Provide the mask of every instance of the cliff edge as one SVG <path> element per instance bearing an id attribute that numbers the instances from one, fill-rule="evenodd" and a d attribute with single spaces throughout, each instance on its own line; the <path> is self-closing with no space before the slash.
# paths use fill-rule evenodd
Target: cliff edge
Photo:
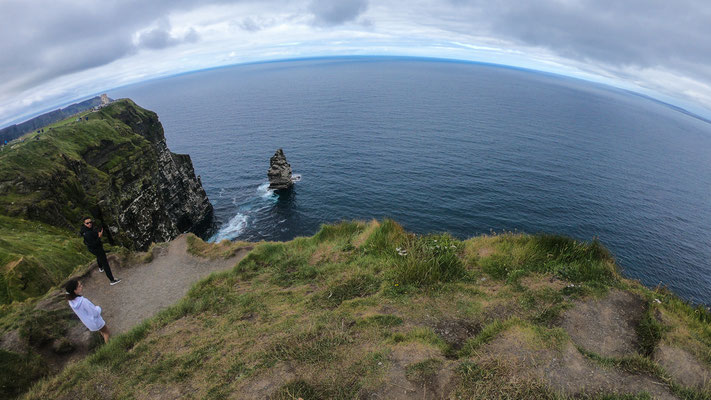
<path id="1" fill-rule="evenodd" d="M 84 213 L 89 213 L 104 225 L 108 241 L 135 250 L 145 250 L 153 242 L 167 241 L 184 232 L 202 233 L 211 227 L 213 210 L 199 179 L 195 174 L 190 157 L 186 155 L 171 153 L 166 144 L 163 128 L 156 114 L 140 107 L 127 98 L 117 101 L 97 112 L 90 112 L 75 120 L 56 124 L 47 128 L 44 133 L 33 135 L 0 153 L 0 214 L 41 222 L 69 230 L 76 230 Z"/>

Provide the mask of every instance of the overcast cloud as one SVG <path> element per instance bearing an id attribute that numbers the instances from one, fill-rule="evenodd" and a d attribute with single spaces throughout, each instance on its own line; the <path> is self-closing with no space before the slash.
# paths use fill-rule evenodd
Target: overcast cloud
<path id="1" fill-rule="evenodd" d="M 705 1 L 611 0 L 545 0 L 526 2 L 507 0 L 414 0 L 410 1 L 326 0 L 199 1 L 179 0 L 107 0 L 103 1 L 59 0 L 48 2 L 36 0 L 1 0 L 0 11 L 0 126 L 58 105 L 128 83 L 189 70 L 245 62 L 294 57 L 358 54 L 386 54 L 442 57 L 508 64 L 582 77 L 644 92 L 711 115 L 711 3 Z"/>

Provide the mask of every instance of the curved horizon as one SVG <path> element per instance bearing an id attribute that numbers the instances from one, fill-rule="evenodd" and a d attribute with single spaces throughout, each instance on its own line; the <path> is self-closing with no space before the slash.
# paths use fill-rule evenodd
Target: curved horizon
<path id="1" fill-rule="evenodd" d="M 592 84 L 601 85 L 609 89 L 623 90 L 629 93 L 640 96 L 676 109 L 690 116 L 711 124 L 711 110 L 697 109 L 694 106 L 673 98 L 656 93 L 647 93 L 641 88 L 631 88 L 627 85 L 610 81 L 602 77 L 568 74 L 516 65 L 466 59 L 400 55 L 377 55 L 347 54 L 345 55 L 323 56 L 309 56 L 260 60 L 201 68 L 148 78 L 101 90 L 47 106 L 39 110 L 34 110 L 18 118 L 0 123 L 0 129 L 25 122 L 49 112 L 113 91 L 144 83 L 186 75 L 195 74 L 213 70 L 233 68 L 243 66 L 294 62 L 326 60 L 347 60 L 351 61 L 362 60 L 408 60 L 434 62 L 471 64 L 523 71 L 531 73 L 546 74 L 562 78 L 579 80 Z"/>

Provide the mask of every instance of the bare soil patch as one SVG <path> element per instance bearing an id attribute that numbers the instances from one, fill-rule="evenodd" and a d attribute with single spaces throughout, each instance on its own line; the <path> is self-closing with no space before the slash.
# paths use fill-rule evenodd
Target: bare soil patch
<path id="1" fill-rule="evenodd" d="M 561 350 L 534 347 L 524 334 L 514 329 L 506 332 L 490 343 L 484 346 L 477 357 L 477 363 L 501 362 L 515 372 L 512 376 L 518 378 L 540 379 L 553 389 L 569 396 L 604 394 L 635 394 L 647 391 L 656 399 L 676 399 L 664 383 L 660 382 L 649 376 L 630 373 L 612 368 L 603 368 L 586 358 L 568 341 Z"/>
<path id="2" fill-rule="evenodd" d="M 384 380 L 384 385 L 378 390 L 362 397 L 369 399 L 389 399 L 398 400 L 421 399 L 441 399 L 446 398 L 453 388 L 454 365 L 452 361 L 444 360 L 440 354 L 439 350 L 419 343 L 407 343 L 394 348 L 388 360 L 389 368 Z M 408 368 L 427 360 L 437 360 L 442 363 L 437 370 L 421 379 L 414 378 L 411 373 L 408 380 Z"/>
<path id="3" fill-rule="evenodd" d="M 592 298 L 575 301 L 573 307 L 565 312 L 562 318 L 561 326 L 567 331 L 575 343 L 588 351 L 607 357 L 619 357 L 636 354 L 638 349 L 638 340 L 636 329 L 645 311 L 645 302 L 634 294 L 620 290 L 612 290 L 606 297 L 599 299 Z"/>
<path id="4" fill-rule="evenodd" d="M 495 253 L 495 249 L 493 247 L 485 246 L 478 249 L 477 254 L 480 258 L 483 258 L 488 257 Z"/>
<path id="5" fill-rule="evenodd" d="M 435 322 L 432 327 L 435 333 L 443 339 L 453 350 L 460 350 L 468 339 L 477 335 L 481 330 L 481 325 L 473 321 L 462 319 L 442 319 Z"/>
<path id="6" fill-rule="evenodd" d="M 287 363 L 283 363 L 263 372 L 259 375 L 246 381 L 244 385 L 232 393 L 230 398 L 243 400 L 260 399 L 269 399 L 277 390 L 290 381 L 296 380 L 298 376 L 295 372 L 293 367 Z"/>
<path id="7" fill-rule="evenodd" d="M 711 390 L 711 372 L 708 367 L 698 360 L 690 353 L 683 349 L 664 344 L 659 344 L 655 352 L 653 358 L 658 363 L 669 373 L 676 382 L 684 386 L 701 389 Z"/>

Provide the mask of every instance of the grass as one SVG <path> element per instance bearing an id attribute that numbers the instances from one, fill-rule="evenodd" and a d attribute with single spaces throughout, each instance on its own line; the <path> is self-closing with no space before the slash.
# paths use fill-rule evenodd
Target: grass
<path id="1" fill-rule="evenodd" d="M 100 207 L 120 207 L 125 199 L 127 185 L 135 179 L 131 172 L 152 170 L 157 159 L 149 139 L 152 131 L 161 132 L 155 114 L 139 107 L 129 100 L 120 100 L 91 115 L 90 119 L 81 123 L 58 123 L 44 133 L 18 144 L 11 149 L 0 153 L 0 214 L 40 222 L 72 232 L 77 231 L 81 218 L 88 214 L 98 217 L 103 216 L 103 225 L 120 226 L 113 219 L 119 214 L 110 210 L 102 211 Z M 135 245 L 129 236 L 120 231 L 113 235 L 119 245 L 131 248 Z M 130 114 L 144 123 L 144 127 L 130 126 L 123 122 L 134 123 L 124 117 Z M 144 132 L 147 137 L 141 136 L 135 132 Z"/>
<path id="2" fill-rule="evenodd" d="M 589 283 L 597 285 L 611 285 L 620 279 L 618 274 L 612 256 L 596 239 L 588 243 L 580 242 L 566 236 L 544 234 L 530 235 L 508 233 L 496 237 L 490 244 L 494 252 L 491 256 L 478 258 L 470 256 L 470 262 L 480 265 L 483 271 L 495 279 L 516 281 L 522 277 L 532 273 L 543 273 L 552 274 L 569 282 L 582 283 Z M 474 242 L 468 246 L 477 246 Z"/>
<path id="3" fill-rule="evenodd" d="M 211 260 L 220 259 L 227 259 L 235 256 L 238 251 L 245 248 L 254 246 L 252 243 L 242 242 L 233 242 L 225 240 L 215 244 L 207 243 L 192 233 L 188 233 L 186 240 L 188 248 L 188 253 L 198 257 L 206 258 Z"/>
<path id="4" fill-rule="evenodd" d="M 622 284 L 609 254 L 596 243 L 581 243 L 557 237 L 514 235 L 486 236 L 459 241 L 446 235 L 411 235 L 390 219 L 379 222 L 348 222 L 323 226 L 316 235 L 282 243 L 259 243 L 233 270 L 215 274 L 195 285 L 183 300 L 127 333 L 116 337 L 82 362 L 70 366 L 60 374 L 31 388 L 26 399 L 96 397 L 99 381 L 114 398 L 132 398 L 135 393 L 154 393 L 171 387 L 198 398 L 223 398 L 238 393 L 243 397 L 288 399 L 380 397 L 396 364 L 393 357 L 405 348 L 412 361 L 398 367 L 415 386 L 430 386 L 445 368 L 454 368 L 454 394 L 466 398 L 502 398 L 565 399 L 541 381 L 518 376 L 504 363 L 478 360 L 478 355 L 506 331 L 513 330 L 533 349 L 556 352 L 571 339 L 554 322 L 573 300 Z M 661 303 L 649 308 L 638 333 L 649 339 L 643 347 L 651 350 L 657 343 L 683 337 L 681 331 L 670 331 L 655 319 L 656 308 L 677 318 L 690 332 L 705 332 L 704 317 L 664 296 Z M 659 374 L 650 358 L 642 355 L 630 360 L 595 360 L 612 368 Z M 229 244 L 208 244 L 194 239 L 195 253 L 205 257 L 221 257 L 233 250 Z M 443 326 L 455 330 L 465 326 L 475 330 L 454 339 L 462 341 L 459 350 L 453 350 L 453 332 L 445 333 Z M 579 394 L 579 398 L 644 399 L 647 394 L 619 396 Z M 695 396 L 699 393 L 678 387 L 676 393 Z M 693 337 L 704 347 L 703 335 Z"/>
<path id="5" fill-rule="evenodd" d="M 42 223 L 4 216 L 0 215 L 0 284 L 0 305 L 42 295 L 51 287 L 57 285 L 78 267 L 93 259 L 92 255 L 87 251 L 81 239 L 62 230 Z"/>
<path id="6" fill-rule="evenodd" d="M 449 282 L 460 278 L 465 275 L 464 265 L 457 252 L 462 248 L 462 243 L 448 234 L 435 234 L 433 235 L 417 236 L 411 235 L 406 237 L 402 246 L 395 249 L 399 254 L 393 272 L 394 280 L 404 285 L 412 285 L 418 287 L 428 286 L 441 282 Z"/>
<path id="7" fill-rule="evenodd" d="M 0 349 L 0 389 L 0 397 L 4 399 L 11 399 L 16 397 L 26 391 L 31 384 L 42 377 L 47 375 L 48 369 L 46 365 L 42 360 L 40 356 L 33 354 L 18 354 Z"/>
<path id="8" fill-rule="evenodd" d="M 133 195 L 126 185 L 135 180 L 138 171 L 150 171 L 158 160 L 150 140 L 160 140 L 157 136 L 162 132 L 156 115 L 137 106 L 129 100 L 120 100 L 96 113 L 91 113 L 88 121 L 73 123 L 74 117 L 51 125 L 41 135 L 33 134 L 0 153 L 0 273 L 0 305 L 42 295 L 52 286 L 57 284 L 76 268 L 92 258 L 77 235 L 81 218 L 87 215 L 100 216 L 104 226 L 121 226 L 115 219 L 119 213 L 111 207 L 123 208 Z M 137 245 L 127 233 L 120 230 L 112 235 L 117 244 L 134 249 Z M 150 182 L 137 181 L 144 186 Z M 126 118 L 127 114 L 133 116 L 134 120 Z"/>

